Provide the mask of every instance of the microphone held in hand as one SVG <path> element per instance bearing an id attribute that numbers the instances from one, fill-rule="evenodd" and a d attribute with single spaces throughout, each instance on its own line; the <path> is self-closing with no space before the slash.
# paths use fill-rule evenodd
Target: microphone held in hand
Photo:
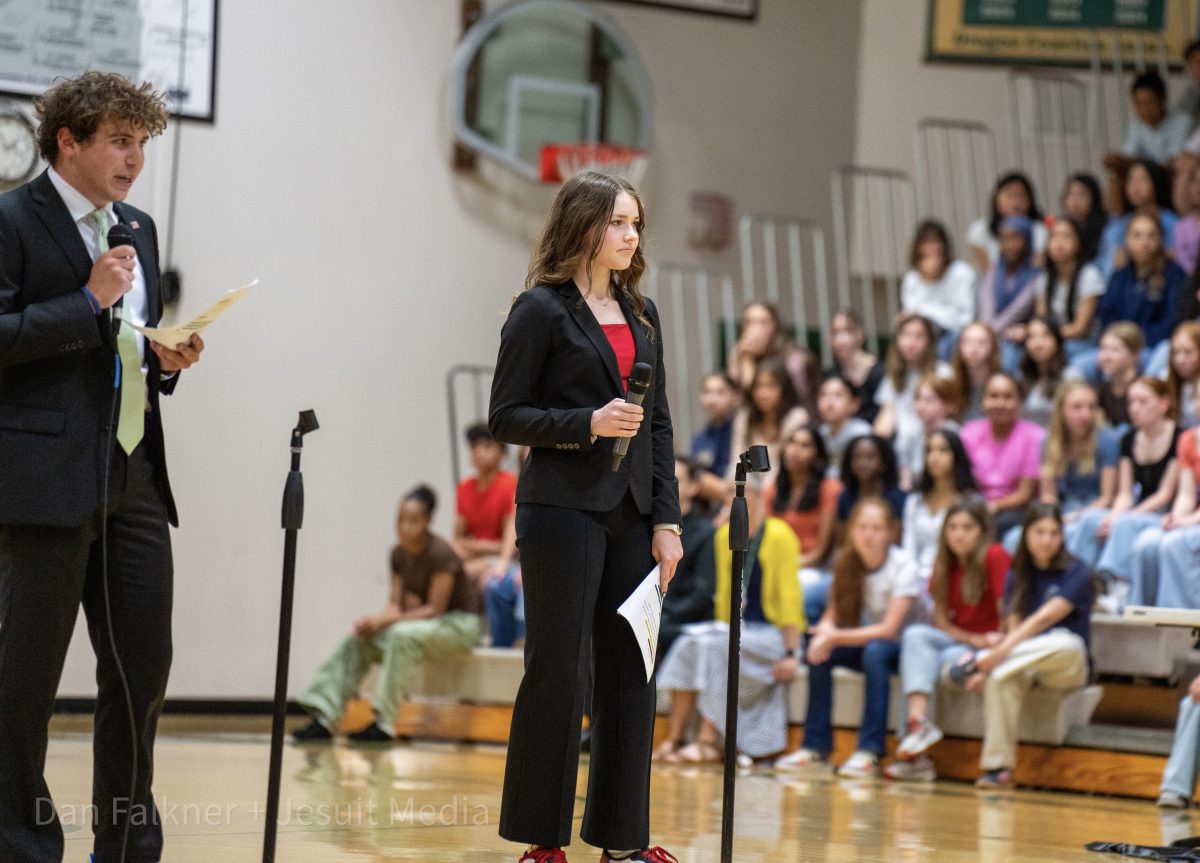
<path id="1" fill-rule="evenodd" d="M 119 246 L 132 246 L 134 242 L 133 233 L 127 224 L 117 223 L 111 226 L 107 234 L 107 244 L 109 249 L 115 248 Z M 111 309 L 114 337 L 119 330 L 122 315 L 123 295 Z"/>
<path id="2" fill-rule="evenodd" d="M 635 363 L 628 378 L 627 403 L 641 405 L 651 383 L 652 371 L 651 367 L 645 363 Z M 613 448 L 612 471 L 617 472 L 628 451 L 631 438 L 618 438 Z"/>

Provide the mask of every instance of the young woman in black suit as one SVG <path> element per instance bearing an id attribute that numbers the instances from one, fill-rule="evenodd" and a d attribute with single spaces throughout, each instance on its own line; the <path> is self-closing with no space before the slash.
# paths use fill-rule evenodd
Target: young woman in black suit
<path id="1" fill-rule="evenodd" d="M 678 495 L 663 360 L 662 329 L 655 306 L 637 288 L 646 264 L 640 238 L 644 223 L 641 199 L 625 180 L 586 170 L 565 183 L 555 200 L 525 283 L 504 324 L 491 397 L 489 424 L 495 439 L 532 448 L 518 485 L 516 521 L 526 603 L 526 672 L 514 705 L 499 834 L 531 846 L 521 860 L 530 863 L 567 863 L 562 848 L 571 838 L 581 724 L 589 672 L 593 674 L 589 784 L 581 838 L 602 850 L 601 860 L 665 863 L 674 859 L 659 847 L 649 847 L 649 778 L 655 698 L 636 640 L 617 608 L 658 561 L 664 591 L 682 554 Z M 625 403 L 626 380 L 635 361 L 652 367 L 652 381 L 642 406 Z M 613 445 L 621 438 L 630 438 L 628 453 L 617 472 L 611 470 Z"/>

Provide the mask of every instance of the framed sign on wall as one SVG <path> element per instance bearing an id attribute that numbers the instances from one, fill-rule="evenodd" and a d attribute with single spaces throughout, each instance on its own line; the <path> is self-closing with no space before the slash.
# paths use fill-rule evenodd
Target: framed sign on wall
<path id="1" fill-rule="evenodd" d="M 758 14 L 759 0 L 610 0 L 610 2 L 620 2 L 690 12 L 722 16 L 747 20 L 755 20 Z"/>
<path id="2" fill-rule="evenodd" d="M 929 0 L 926 36 L 926 59 L 930 61 L 1006 64 L 1020 63 L 1084 67 L 1097 55 L 1102 63 L 1109 64 L 1118 56 L 1127 64 L 1144 55 L 1149 63 L 1157 62 L 1160 49 L 1173 66 L 1181 64 L 1182 52 L 1195 33 L 1194 4 L 1189 0 Z"/>
<path id="3" fill-rule="evenodd" d="M 0 92 L 16 96 L 36 96 L 49 88 L 57 77 L 72 77 L 90 69 L 117 72 L 136 82 L 149 81 L 170 96 L 169 108 L 187 118 L 213 122 L 215 109 L 218 0 L 94 0 L 88 3 L 47 3 L 42 0 L 0 0 Z"/>

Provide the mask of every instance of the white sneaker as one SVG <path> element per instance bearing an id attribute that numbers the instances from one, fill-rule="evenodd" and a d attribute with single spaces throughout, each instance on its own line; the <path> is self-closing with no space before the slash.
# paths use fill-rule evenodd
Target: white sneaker
<path id="1" fill-rule="evenodd" d="M 936 771 L 932 761 L 928 756 L 923 755 L 911 760 L 898 760 L 887 766 L 884 772 L 887 777 L 899 781 L 932 781 L 936 779 Z"/>
<path id="2" fill-rule="evenodd" d="M 781 756 L 774 763 L 775 769 L 779 771 L 796 771 L 815 766 L 825 766 L 828 762 L 827 757 L 813 750 L 805 748 L 800 748 L 791 753 Z"/>
<path id="3" fill-rule="evenodd" d="M 879 760 L 876 754 L 864 751 L 855 751 L 852 756 L 837 769 L 837 776 L 851 778 L 872 778 L 878 776 L 879 766 Z"/>
<path id="4" fill-rule="evenodd" d="M 1163 791 L 1158 798 L 1156 804 L 1159 808 L 1170 809 L 1187 809 L 1190 805 L 1190 801 L 1179 795 L 1169 792 Z"/>
<path id="5" fill-rule="evenodd" d="M 909 759 L 924 753 L 943 738 L 943 732 L 926 718 L 919 721 L 909 720 L 907 733 L 898 746 L 897 755 L 902 758 Z"/>

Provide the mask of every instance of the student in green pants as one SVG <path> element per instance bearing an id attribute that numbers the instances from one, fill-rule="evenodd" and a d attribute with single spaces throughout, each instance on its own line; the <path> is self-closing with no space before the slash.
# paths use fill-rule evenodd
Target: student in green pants
<path id="1" fill-rule="evenodd" d="M 352 631 L 319 669 L 299 702 L 312 716 L 310 723 L 292 734 L 297 743 L 331 740 L 349 699 L 355 696 L 362 681 L 373 664 L 381 666 L 371 703 L 374 719 L 369 725 L 348 735 L 350 741 L 360 743 L 392 743 L 397 708 L 411 680 L 422 662 L 470 650 L 478 638 L 481 626 L 479 594 L 449 544 L 429 531 L 437 499 L 430 487 L 421 484 L 402 499 L 397 520 L 398 543 L 391 556 L 390 600 L 381 613 L 355 621 Z"/>

